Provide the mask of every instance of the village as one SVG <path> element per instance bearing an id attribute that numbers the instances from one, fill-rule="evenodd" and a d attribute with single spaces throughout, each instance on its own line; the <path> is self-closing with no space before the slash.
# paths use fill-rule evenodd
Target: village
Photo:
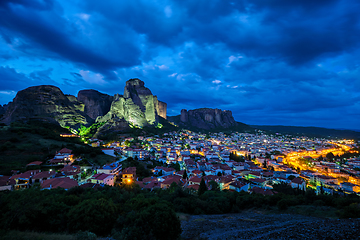
<path id="1" fill-rule="evenodd" d="M 255 134 L 245 133 L 238 133 L 226 134 L 222 133 L 204 134 L 183 130 L 175 132 L 166 133 L 161 136 L 152 136 L 124 137 L 117 141 L 107 142 L 97 139 L 87 139 L 88 144 L 94 147 L 100 147 L 104 153 L 113 157 L 114 161 L 103 166 L 96 166 L 89 164 L 81 164 L 81 158 L 73 155 L 71 149 L 64 148 L 59 150 L 53 158 L 44 163 L 40 161 L 31 162 L 26 166 L 29 170 L 22 173 L 13 170 L 13 176 L 0 176 L 0 190 L 15 190 L 37 186 L 43 189 L 63 188 L 68 189 L 77 186 L 85 188 L 97 188 L 105 185 L 112 186 L 124 186 L 137 184 L 140 188 L 152 190 L 159 188 L 168 188 L 174 183 L 195 193 L 199 190 L 202 180 L 209 190 L 213 189 L 233 191 L 242 191 L 267 195 L 272 195 L 276 193 L 273 189 L 273 184 L 285 184 L 299 190 L 314 189 L 317 194 L 332 194 L 336 192 L 344 194 L 360 194 L 360 159 L 355 149 L 356 143 L 351 140 L 335 140 L 286 136 L 279 134 L 269 135 L 259 131 Z M 151 176 L 144 176 L 137 173 L 136 166 L 122 166 L 130 159 L 137 162 L 144 167 L 157 165 L 149 170 Z M 51 168 L 46 170 L 39 170 L 39 165 L 46 165 Z"/>

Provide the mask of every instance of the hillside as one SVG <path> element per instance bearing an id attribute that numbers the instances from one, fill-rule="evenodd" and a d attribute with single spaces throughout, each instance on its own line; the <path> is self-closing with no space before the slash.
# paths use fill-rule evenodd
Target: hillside
<path id="1" fill-rule="evenodd" d="M 360 132 L 349 130 L 341 130 L 324 128 L 316 127 L 309 127 L 287 126 L 283 126 L 279 125 L 275 126 L 265 125 L 251 125 L 251 127 L 262 130 L 269 131 L 276 133 L 295 135 L 305 135 L 311 137 L 321 137 L 328 138 L 326 137 L 336 138 L 359 139 L 360 139 Z"/>
<path id="2" fill-rule="evenodd" d="M 33 121 L 28 124 L 13 123 L 11 126 L 0 126 L 0 175 L 10 175 L 12 170 L 25 170 L 26 163 L 27 164 L 34 161 L 45 161 L 54 157 L 55 153 L 64 147 L 72 149 L 75 154 L 82 155 L 94 163 L 101 165 L 113 160 L 113 158 L 107 155 L 103 154 L 99 148 L 93 148 L 84 144 L 77 138 L 62 138 L 59 134 L 67 131 L 56 124 L 43 123 Z"/>

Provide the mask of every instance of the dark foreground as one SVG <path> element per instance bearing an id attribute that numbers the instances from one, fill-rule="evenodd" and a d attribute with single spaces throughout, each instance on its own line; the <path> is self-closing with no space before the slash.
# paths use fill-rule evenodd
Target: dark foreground
<path id="1" fill-rule="evenodd" d="M 327 219 L 297 215 L 283 214 L 264 214 L 253 212 L 245 212 L 237 214 L 207 215 L 197 215 L 189 216 L 180 222 L 183 230 L 181 237 L 187 240 L 215 240 L 252 239 L 360 239 L 360 219 Z"/>

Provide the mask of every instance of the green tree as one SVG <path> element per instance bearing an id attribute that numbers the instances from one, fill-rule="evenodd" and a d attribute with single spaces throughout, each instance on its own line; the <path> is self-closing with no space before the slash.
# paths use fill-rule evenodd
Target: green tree
<path id="1" fill-rule="evenodd" d="M 199 196 L 203 194 L 208 190 L 204 180 L 202 177 L 198 191 L 198 194 Z"/>
<path id="2" fill-rule="evenodd" d="M 218 183 L 213 180 L 209 182 L 210 188 L 210 190 L 215 191 L 219 191 L 220 190 L 219 185 Z"/>
<path id="3" fill-rule="evenodd" d="M 116 219 L 116 207 L 112 200 L 107 200 L 103 198 L 99 199 L 91 199 L 85 200 L 71 209 L 68 214 L 68 226 L 70 231 L 75 232 L 80 230 L 83 231 L 89 231 L 95 233 L 95 234 L 104 236 L 110 233 L 114 223 Z"/>
<path id="4" fill-rule="evenodd" d="M 180 222 L 173 209 L 172 210 L 166 202 L 153 199 L 148 199 L 140 196 L 133 199 L 127 204 L 126 208 L 128 211 L 125 217 L 121 216 L 117 219 L 118 234 L 113 235 L 116 239 L 129 240 L 155 239 L 164 240 L 178 239 L 181 232 L 181 227 Z"/>
<path id="5" fill-rule="evenodd" d="M 326 157 L 328 161 L 333 161 L 335 157 L 333 153 L 331 152 L 327 154 L 326 153 Z"/>

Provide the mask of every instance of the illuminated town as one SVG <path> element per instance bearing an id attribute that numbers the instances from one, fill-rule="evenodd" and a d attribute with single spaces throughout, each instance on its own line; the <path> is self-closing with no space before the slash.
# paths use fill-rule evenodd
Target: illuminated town
<path id="1" fill-rule="evenodd" d="M 69 188 L 75 186 L 92 187 L 96 185 L 126 185 L 135 183 L 144 189 L 167 188 L 174 182 L 181 185 L 184 189 L 189 188 L 196 192 L 199 188 L 201 180 L 204 179 L 207 186 L 211 190 L 211 181 L 216 182 L 221 190 L 254 192 L 266 195 L 273 195 L 273 185 L 282 183 L 298 189 L 305 190 L 312 187 L 317 193 L 332 194 L 336 192 L 344 194 L 360 194 L 360 162 L 359 153 L 356 149 L 356 143 L 352 140 L 336 140 L 302 137 L 295 137 L 277 134 L 269 135 L 257 129 L 257 134 L 243 133 L 226 134 L 222 133 L 204 134 L 184 130 L 182 131 L 166 133 L 161 136 L 152 136 L 124 137 L 116 141 L 105 142 L 98 139 L 82 139 L 89 145 L 93 147 L 101 147 L 104 153 L 113 157 L 114 161 L 103 166 L 81 166 L 77 165 L 81 159 L 73 155 L 70 149 L 60 149 L 54 157 L 46 162 L 50 166 L 64 166 L 58 171 L 51 171 L 28 170 L 27 172 L 14 174 L 2 189 L 15 189 L 28 188 L 33 184 L 39 182 L 42 188 L 50 189 L 58 187 Z M 151 176 L 137 176 L 135 167 L 122 168 L 122 162 L 130 159 L 134 159 L 144 165 L 156 162 L 157 166 L 151 169 Z M 32 162 L 28 166 L 40 164 L 42 162 Z"/>

